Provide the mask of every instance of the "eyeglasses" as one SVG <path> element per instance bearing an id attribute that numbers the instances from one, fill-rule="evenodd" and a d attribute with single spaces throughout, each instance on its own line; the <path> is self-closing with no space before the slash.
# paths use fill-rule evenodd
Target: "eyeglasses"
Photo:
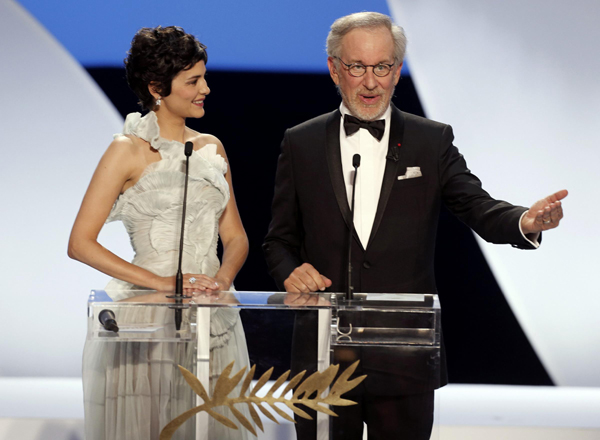
<path id="1" fill-rule="evenodd" d="M 376 65 L 366 65 L 359 63 L 346 64 L 338 57 L 333 57 L 342 63 L 347 69 L 350 75 L 354 77 L 362 77 L 366 72 L 368 67 L 372 67 L 374 75 L 378 77 L 384 77 L 390 74 L 395 63 L 390 64 L 380 63 Z"/>

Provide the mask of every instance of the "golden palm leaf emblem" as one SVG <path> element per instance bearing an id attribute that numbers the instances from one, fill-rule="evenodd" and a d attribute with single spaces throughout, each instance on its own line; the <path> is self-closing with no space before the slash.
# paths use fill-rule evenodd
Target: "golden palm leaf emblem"
<path id="1" fill-rule="evenodd" d="M 201 411 L 205 411 L 213 418 L 231 429 L 240 429 L 232 420 L 214 411 L 214 407 L 227 406 L 242 426 L 257 437 L 257 433 L 251 422 L 233 405 L 237 404 L 247 404 L 253 422 L 264 433 L 264 429 L 256 408 L 275 423 L 279 423 L 268 408 L 284 419 L 294 423 L 294 419 L 274 404 L 284 405 L 300 417 L 307 419 L 313 418 L 295 405 L 301 404 L 316 411 L 332 416 L 338 416 L 327 405 L 348 406 L 357 404 L 340 396 L 356 387 L 365 379 L 366 375 L 349 380 L 360 362 L 356 362 L 342 372 L 331 386 L 339 370 L 339 365 L 331 365 L 322 372 L 315 372 L 303 381 L 302 380 L 306 372 L 302 371 L 292 378 L 278 396 L 274 395 L 286 381 L 290 374 L 289 370 L 280 376 L 273 384 L 265 396 L 256 395 L 271 377 L 274 368 L 271 368 L 262 375 L 251 392 L 247 394 L 256 369 L 254 365 L 244 379 L 238 398 L 228 396 L 244 376 L 246 366 L 230 378 L 234 363 L 230 363 L 223 371 L 217 380 L 212 397 L 209 396 L 199 379 L 186 369 L 178 366 L 188 385 L 203 399 L 204 403 L 181 414 L 164 427 L 160 435 L 160 440 L 170 440 L 177 429 L 187 420 Z M 295 388 L 291 398 L 286 398 L 286 394 Z M 323 397 L 324 392 L 330 387 L 329 392 Z"/>

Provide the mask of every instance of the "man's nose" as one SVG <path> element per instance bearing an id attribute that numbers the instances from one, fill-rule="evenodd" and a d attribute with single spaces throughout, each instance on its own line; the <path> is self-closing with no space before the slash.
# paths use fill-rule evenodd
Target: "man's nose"
<path id="1" fill-rule="evenodd" d="M 368 66 L 367 69 L 363 77 L 363 83 L 366 88 L 370 90 L 371 90 L 377 87 L 377 78 L 375 74 L 374 75 L 373 67 L 369 68 Z"/>

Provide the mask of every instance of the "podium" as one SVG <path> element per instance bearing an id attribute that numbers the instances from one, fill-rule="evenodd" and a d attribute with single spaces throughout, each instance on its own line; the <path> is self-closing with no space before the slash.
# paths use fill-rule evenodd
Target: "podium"
<path id="1" fill-rule="evenodd" d="M 315 439 L 324 440 L 336 438 L 332 417 L 351 401 L 361 387 L 375 392 L 410 394 L 434 390 L 440 385 L 440 344 L 441 340 L 440 307 L 437 295 L 409 294 L 358 294 L 349 302 L 343 294 L 329 293 L 299 295 L 274 292 L 220 292 L 196 296 L 177 305 L 163 293 L 151 291 L 108 292 L 97 290 L 91 292 L 88 303 L 88 328 L 83 366 L 86 440 L 132 438 L 157 439 L 262 439 L 292 440 L 296 438 L 295 419 L 303 423 L 316 423 Z M 113 311 L 119 332 L 107 330 L 98 319 L 104 310 Z M 182 309 L 183 321 L 180 330 L 175 330 L 174 308 Z M 311 415 L 317 422 L 307 422 L 304 417 Z"/>

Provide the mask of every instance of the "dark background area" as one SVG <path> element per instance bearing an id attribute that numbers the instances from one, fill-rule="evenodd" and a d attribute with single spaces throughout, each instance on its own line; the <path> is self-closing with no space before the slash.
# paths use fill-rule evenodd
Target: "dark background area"
<path id="1" fill-rule="evenodd" d="M 338 107 L 340 99 L 329 76 L 325 74 L 309 74 L 209 71 L 207 79 L 211 92 L 205 103 L 206 116 L 198 120 L 188 120 L 188 126 L 198 131 L 216 135 L 225 145 L 232 172 L 236 200 L 250 243 L 249 257 L 235 281 L 237 290 L 266 291 L 276 290 L 276 286 L 268 274 L 261 248 L 271 217 L 270 209 L 279 148 L 285 129 Z M 449 378 L 452 383 L 472 383 L 534 385 L 553 385 L 551 380 L 528 341 L 493 276 L 471 231 L 444 208 L 440 214 L 435 261 L 437 286 L 442 306 L 442 318 L 447 351 Z M 87 68 L 90 74 L 124 117 L 130 112 L 141 111 L 136 98 L 126 84 L 124 68 Z M 403 111 L 424 116 L 422 108 L 410 77 L 400 79 L 393 101 Z M 264 317 L 258 313 L 244 316 L 244 321 L 254 320 L 253 325 L 257 326 Z M 292 324 L 287 318 L 281 322 L 281 331 L 291 332 Z M 484 183 L 486 176 L 479 176 Z"/>

